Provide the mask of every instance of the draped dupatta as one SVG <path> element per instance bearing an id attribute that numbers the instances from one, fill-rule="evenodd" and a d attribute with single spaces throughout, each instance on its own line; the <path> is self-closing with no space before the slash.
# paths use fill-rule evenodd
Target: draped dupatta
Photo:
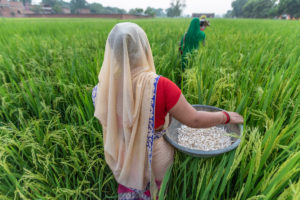
<path id="1" fill-rule="evenodd" d="M 109 35 L 106 43 L 104 59 L 100 73 L 98 77 L 99 82 L 96 89 L 97 95 L 95 99 L 95 117 L 99 119 L 103 128 L 103 136 L 105 159 L 118 183 L 128 187 L 140 190 L 144 190 L 151 179 L 151 171 L 147 174 L 148 166 L 151 161 L 148 156 L 152 147 L 150 142 L 154 132 L 154 118 L 155 96 L 156 85 L 159 77 L 155 73 L 155 69 L 151 49 L 146 34 L 138 25 L 131 23 L 118 23 L 112 30 Z"/>

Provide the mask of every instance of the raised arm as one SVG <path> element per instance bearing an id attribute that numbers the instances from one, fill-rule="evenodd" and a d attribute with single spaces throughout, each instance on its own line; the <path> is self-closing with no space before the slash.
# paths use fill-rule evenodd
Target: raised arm
<path id="1" fill-rule="evenodd" d="M 181 123 L 193 128 L 206 128 L 225 123 L 227 119 L 226 115 L 222 112 L 212 112 L 198 111 L 191 106 L 187 101 L 183 95 L 181 94 L 180 98 L 176 104 L 169 112 L 174 118 L 181 122 Z M 237 113 L 233 112 L 226 112 L 229 114 L 230 118 L 229 124 L 230 123 L 234 124 L 239 123 L 243 123 L 243 117 Z"/>

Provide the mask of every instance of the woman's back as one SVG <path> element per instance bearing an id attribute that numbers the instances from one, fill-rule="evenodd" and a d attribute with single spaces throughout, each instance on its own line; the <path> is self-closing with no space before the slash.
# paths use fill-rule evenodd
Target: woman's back
<path id="1" fill-rule="evenodd" d="M 200 30 L 200 21 L 198 18 L 194 18 L 191 22 L 187 32 L 186 33 L 182 38 L 181 43 L 181 47 L 183 51 L 183 55 L 181 56 L 185 56 L 186 54 L 186 53 L 190 52 L 194 49 L 197 49 L 199 46 L 199 42 L 204 41 L 205 39 L 205 34 L 204 32 Z"/>

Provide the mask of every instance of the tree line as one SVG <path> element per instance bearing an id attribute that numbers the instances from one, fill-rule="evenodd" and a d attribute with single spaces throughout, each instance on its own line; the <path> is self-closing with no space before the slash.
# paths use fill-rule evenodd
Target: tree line
<path id="1" fill-rule="evenodd" d="M 300 0 L 236 0 L 232 2 L 232 7 L 233 9 L 228 11 L 225 16 L 226 17 L 231 17 L 252 18 L 271 18 L 285 14 L 290 15 L 292 19 L 293 18 L 300 18 Z"/>
<path id="2" fill-rule="evenodd" d="M 70 9 L 71 13 L 75 14 L 78 13 L 78 9 L 86 8 L 90 10 L 91 13 L 96 14 L 125 14 L 140 15 L 144 15 L 160 17 L 177 17 L 181 16 L 185 7 L 185 0 L 171 0 L 170 7 L 166 9 L 158 8 L 147 7 L 145 10 L 141 8 L 135 8 L 131 9 L 127 12 L 126 10 L 115 7 L 106 7 L 99 3 L 89 3 L 85 0 L 71 0 L 70 2 L 66 2 L 62 0 L 42 0 L 41 5 L 33 5 L 32 10 L 36 13 L 42 13 L 42 5 L 47 5 L 52 7 L 52 14 L 59 14 L 63 13 L 63 9 L 66 8 Z M 23 4 L 31 4 L 32 0 L 11 0 L 16 1 L 23 2 Z"/>

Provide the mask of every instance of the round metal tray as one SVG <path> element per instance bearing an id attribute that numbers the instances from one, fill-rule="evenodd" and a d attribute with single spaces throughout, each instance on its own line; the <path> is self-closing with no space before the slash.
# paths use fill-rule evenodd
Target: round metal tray
<path id="1" fill-rule="evenodd" d="M 216 126 L 218 127 L 224 127 L 226 131 L 227 132 L 232 134 L 233 133 L 237 134 L 238 138 L 236 137 L 231 137 L 232 143 L 230 146 L 224 149 L 205 151 L 187 148 L 178 144 L 178 134 L 177 129 L 181 127 L 182 124 L 178 121 L 176 119 L 172 118 L 171 124 L 170 124 L 164 137 L 171 145 L 180 151 L 189 155 L 196 157 L 209 157 L 216 156 L 222 154 L 223 154 L 234 149 L 239 145 L 243 130 L 243 125 L 241 124 L 225 124 Z M 193 105 L 194 108 L 199 111 L 206 111 L 213 112 L 222 111 L 222 109 L 216 107 L 204 105 Z"/>

